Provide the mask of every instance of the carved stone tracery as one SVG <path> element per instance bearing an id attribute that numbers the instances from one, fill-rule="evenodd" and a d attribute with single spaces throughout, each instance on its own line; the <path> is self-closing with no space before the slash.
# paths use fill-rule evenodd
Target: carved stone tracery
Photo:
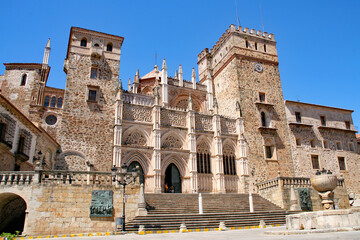
<path id="1" fill-rule="evenodd" d="M 124 141 L 124 145 L 139 145 L 143 146 L 146 145 L 146 138 L 138 131 L 134 131 L 127 136 Z"/>
<path id="2" fill-rule="evenodd" d="M 124 119 L 129 120 L 147 122 L 151 122 L 152 120 L 152 113 L 151 108 L 133 105 L 124 104 Z"/>
<path id="3" fill-rule="evenodd" d="M 172 135 L 171 135 L 167 137 L 164 141 L 162 145 L 162 148 L 168 148 L 181 149 L 182 147 L 182 142 L 176 137 Z"/>

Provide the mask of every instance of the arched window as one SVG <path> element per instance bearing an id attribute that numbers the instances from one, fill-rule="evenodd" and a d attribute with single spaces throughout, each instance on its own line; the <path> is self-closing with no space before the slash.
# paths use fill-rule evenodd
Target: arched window
<path id="1" fill-rule="evenodd" d="M 87 46 L 87 39 L 85 38 L 84 37 L 81 41 L 81 42 L 80 46 L 85 47 Z"/>
<path id="2" fill-rule="evenodd" d="M 223 151 L 223 162 L 224 174 L 227 175 L 236 175 L 236 171 L 235 156 L 234 151 L 232 147 L 228 145 L 225 145 Z"/>
<path id="3" fill-rule="evenodd" d="M 203 143 L 197 146 L 197 172 L 200 173 L 211 173 L 211 167 L 210 152 L 208 147 L 207 144 Z"/>
<path id="4" fill-rule="evenodd" d="M 25 73 L 22 77 L 21 82 L 21 86 L 24 86 L 26 84 L 27 76 Z"/>
<path id="5" fill-rule="evenodd" d="M 261 112 L 261 121 L 262 127 L 267 127 L 266 120 L 266 114 L 263 112 Z"/>
<path id="6" fill-rule="evenodd" d="M 63 100 L 61 97 L 59 99 L 58 97 L 57 108 L 62 108 Z"/>
<path id="7" fill-rule="evenodd" d="M 56 98 L 54 95 L 51 99 L 51 104 L 50 105 L 51 107 L 55 107 L 56 105 Z"/>
<path id="8" fill-rule="evenodd" d="M 113 47 L 111 43 L 108 43 L 107 46 L 107 51 L 111 51 L 110 52 L 112 51 L 112 47 Z"/>
<path id="9" fill-rule="evenodd" d="M 46 96 L 44 102 L 44 106 L 47 107 L 49 106 L 50 98 L 49 96 Z"/>

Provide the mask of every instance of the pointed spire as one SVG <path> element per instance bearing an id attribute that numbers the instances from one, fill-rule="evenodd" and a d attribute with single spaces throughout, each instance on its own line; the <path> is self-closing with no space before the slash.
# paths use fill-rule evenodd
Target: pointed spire
<path id="1" fill-rule="evenodd" d="M 181 64 L 179 66 L 179 86 L 183 86 L 183 72 Z"/>
<path id="2" fill-rule="evenodd" d="M 131 78 L 129 78 L 128 85 L 128 90 L 130 93 L 131 89 Z"/>
<path id="3" fill-rule="evenodd" d="M 137 71 L 135 75 L 134 82 L 135 83 L 139 83 L 139 69 L 137 69 Z"/>
<path id="4" fill-rule="evenodd" d="M 162 65 L 162 69 L 167 69 L 166 61 L 164 57 Z"/>
<path id="5" fill-rule="evenodd" d="M 44 51 L 43 62 L 44 65 L 48 65 L 49 56 L 51 48 L 50 47 L 50 37 L 48 40 Z"/>
<path id="6" fill-rule="evenodd" d="M 168 81 L 167 76 L 168 78 L 167 72 L 167 68 L 166 61 L 164 58 L 162 66 L 162 70 L 161 83 L 164 84 L 168 84 Z"/>
<path id="7" fill-rule="evenodd" d="M 177 69 L 175 72 L 174 79 L 178 80 L 178 74 Z"/>
<path id="8" fill-rule="evenodd" d="M 192 70 L 192 77 L 193 89 L 196 89 L 196 75 L 194 67 Z"/>

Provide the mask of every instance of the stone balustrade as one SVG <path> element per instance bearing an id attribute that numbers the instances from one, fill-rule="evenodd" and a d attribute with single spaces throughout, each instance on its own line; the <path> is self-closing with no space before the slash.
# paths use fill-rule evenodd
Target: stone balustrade
<path id="1" fill-rule="evenodd" d="M 310 178 L 296 177 L 278 177 L 276 178 L 270 179 L 261 183 L 257 184 L 258 190 L 261 191 L 267 190 L 272 188 L 281 186 L 284 187 L 292 187 L 290 186 L 299 187 L 311 187 L 311 183 Z M 337 187 L 344 187 L 344 179 L 338 179 Z"/>
<path id="2" fill-rule="evenodd" d="M 128 93 L 123 93 L 123 101 L 127 103 L 138 105 L 151 106 L 154 104 L 154 99 L 152 96 L 148 95 L 137 94 L 126 92 Z"/>
<path id="3" fill-rule="evenodd" d="M 22 172 L 16 171 L 2 171 L 4 172 L 0 172 L 0 185 L 24 185 L 31 184 L 33 180 L 34 174 L 36 172 L 32 171 L 20 171 Z"/>
<path id="4" fill-rule="evenodd" d="M 28 185 L 36 183 L 45 184 L 51 184 L 49 183 L 58 184 L 83 185 L 111 185 L 113 184 L 111 172 L 80 171 L 53 170 L 37 170 L 33 171 L 14 171 L 0 172 L 0 185 Z"/>

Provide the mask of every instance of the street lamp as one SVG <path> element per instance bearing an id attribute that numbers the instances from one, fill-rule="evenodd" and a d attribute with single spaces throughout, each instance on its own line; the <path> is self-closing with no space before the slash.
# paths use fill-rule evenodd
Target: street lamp
<path id="1" fill-rule="evenodd" d="M 126 202 L 125 195 L 125 189 L 126 185 L 130 184 L 136 181 L 136 179 L 139 174 L 139 168 L 138 166 L 134 168 L 132 172 L 128 172 L 127 170 L 128 166 L 125 162 L 121 167 L 117 167 L 114 165 L 111 169 L 112 174 L 113 178 L 113 182 L 117 181 L 119 184 L 123 186 L 123 206 L 122 225 L 122 232 L 125 232 L 125 200 Z"/>

